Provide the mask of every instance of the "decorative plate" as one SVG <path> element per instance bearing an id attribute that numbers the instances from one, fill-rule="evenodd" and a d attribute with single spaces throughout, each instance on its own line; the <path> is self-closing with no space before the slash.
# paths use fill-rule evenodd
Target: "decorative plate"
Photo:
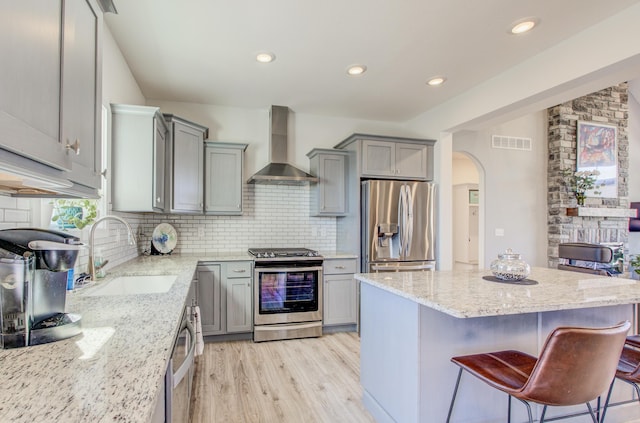
<path id="1" fill-rule="evenodd" d="M 171 253 L 176 246 L 177 242 L 177 233 L 174 227 L 167 223 L 162 223 L 157 225 L 152 234 L 152 243 L 156 250 L 162 254 L 167 254 Z"/>

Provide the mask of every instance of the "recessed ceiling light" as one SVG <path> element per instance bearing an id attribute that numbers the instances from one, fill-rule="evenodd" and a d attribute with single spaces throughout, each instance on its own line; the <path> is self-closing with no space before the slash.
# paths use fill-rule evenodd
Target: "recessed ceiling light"
<path id="1" fill-rule="evenodd" d="M 352 65 L 347 68 L 347 73 L 352 76 L 358 76 L 366 72 L 367 68 L 365 65 L 355 64 L 357 65 Z"/>
<path id="2" fill-rule="evenodd" d="M 446 80 L 446 78 L 441 76 L 437 76 L 432 78 L 427 81 L 427 84 L 431 86 L 438 86 L 443 84 Z"/>
<path id="3" fill-rule="evenodd" d="M 517 21 L 512 24 L 509 30 L 510 33 L 516 35 L 525 33 L 533 29 L 540 21 L 536 18 L 525 18 Z"/>
<path id="4" fill-rule="evenodd" d="M 256 55 L 256 60 L 261 63 L 269 63 L 275 60 L 275 56 L 273 53 L 267 52 L 261 52 Z"/>

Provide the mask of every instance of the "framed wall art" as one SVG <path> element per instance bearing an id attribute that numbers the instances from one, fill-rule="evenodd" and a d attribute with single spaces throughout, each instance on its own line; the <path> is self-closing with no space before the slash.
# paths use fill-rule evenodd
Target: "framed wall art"
<path id="1" fill-rule="evenodd" d="M 589 192 L 588 196 L 594 197 L 613 198 L 617 198 L 617 181 L 618 175 L 617 152 L 617 127 L 593 122 L 578 121 L 577 126 L 577 171 L 591 171 L 596 170 L 600 173 L 597 177 L 596 184 L 601 186 L 596 190 L 600 193 Z"/>

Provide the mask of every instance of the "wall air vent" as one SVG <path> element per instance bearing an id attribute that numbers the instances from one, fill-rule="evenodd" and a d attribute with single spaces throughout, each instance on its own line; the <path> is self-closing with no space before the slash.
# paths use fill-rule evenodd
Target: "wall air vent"
<path id="1" fill-rule="evenodd" d="M 492 148 L 508 149 L 530 151 L 532 150 L 532 138 L 517 137 L 496 135 L 492 135 Z"/>

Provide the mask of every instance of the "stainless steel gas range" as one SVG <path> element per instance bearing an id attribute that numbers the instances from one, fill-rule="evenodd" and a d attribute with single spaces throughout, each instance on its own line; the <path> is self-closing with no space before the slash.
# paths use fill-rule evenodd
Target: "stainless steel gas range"
<path id="1" fill-rule="evenodd" d="M 249 253 L 255 257 L 254 276 L 254 342 L 297 338 L 322 336 L 322 267 L 323 259 L 316 251 L 303 248 L 250 248 Z"/>

